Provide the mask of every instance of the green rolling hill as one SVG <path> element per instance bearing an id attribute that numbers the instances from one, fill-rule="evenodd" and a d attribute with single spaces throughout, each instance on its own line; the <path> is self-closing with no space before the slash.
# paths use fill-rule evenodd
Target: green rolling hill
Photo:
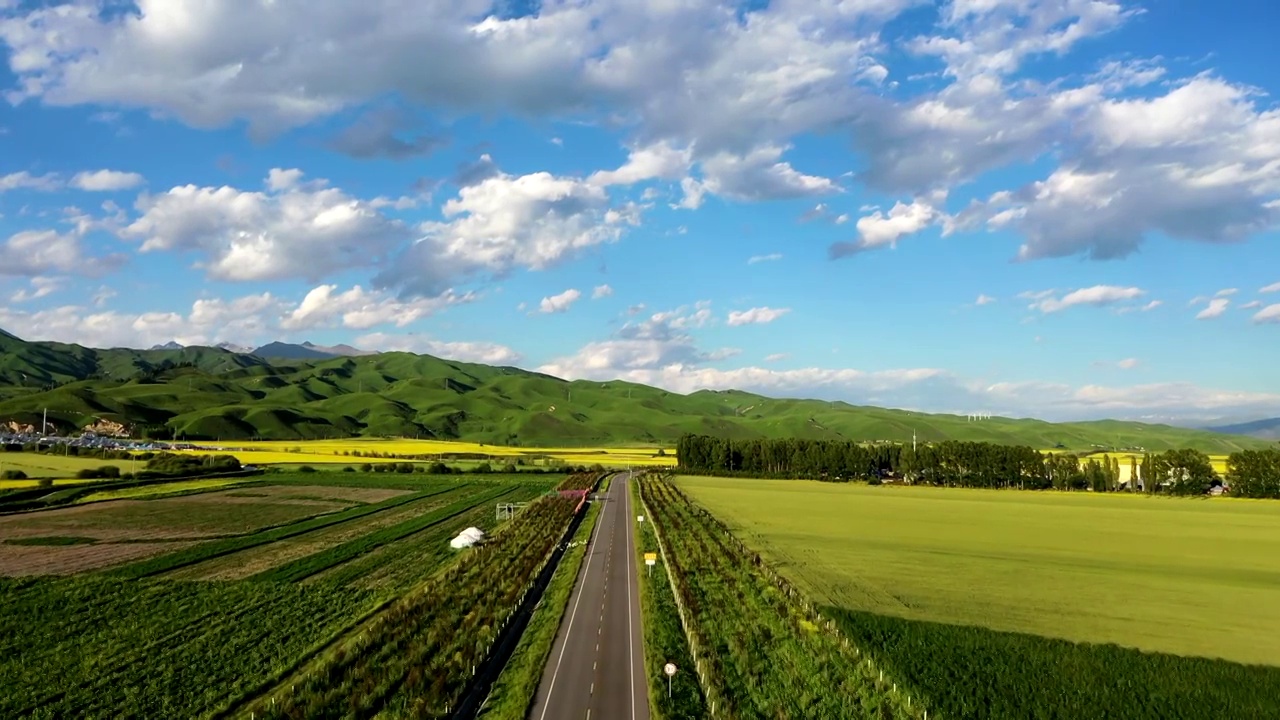
<path id="1" fill-rule="evenodd" d="M 910 442 L 913 432 L 924 442 L 956 439 L 1087 450 L 1095 446 L 1160 448 L 1195 447 L 1214 454 L 1270 445 L 1266 440 L 1165 426 L 1113 421 L 1063 423 L 1001 418 L 969 423 L 964 416 L 929 414 L 812 400 L 776 399 L 739 391 L 701 391 L 685 395 L 625 382 L 570 381 L 511 367 L 495 367 L 403 353 L 317 359 L 269 359 L 205 347 L 141 351 L 126 349 L 101 350 L 57 343 L 27 342 L 0 331 L 0 421 L 37 425 L 45 409 L 58 428 L 82 427 L 99 419 L 121 423 L 144 435 L 206 440 L 331 438 L 359 435 L 432 437 L 514 445 L 613 445 L 670 443 L 687 431 L 743 439 L 774 437 Z"/>

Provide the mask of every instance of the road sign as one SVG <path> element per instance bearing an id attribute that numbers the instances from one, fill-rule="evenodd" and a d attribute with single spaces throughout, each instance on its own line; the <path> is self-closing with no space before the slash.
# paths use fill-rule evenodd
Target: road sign
<path id="1" fill-rule="evenodd" d="M 664 667 L 664 673 L 669 676 L 673 676 L 677 671 L 677 667 L 672 663 L 666 663 Z"/>
<path id="2" fill-rule="evenodd" d="M 657 553 L 648 552 L 644 554 L 644 558 L 646 562 L 651 564 L 657 560 Z"/>
<path id="3" fill-rule="evenodd" d="M 644 521 L 644 516 L 642 515 L 638 515 L 637 517 L 637 521 L 641 523 L 645 522 Z"/>

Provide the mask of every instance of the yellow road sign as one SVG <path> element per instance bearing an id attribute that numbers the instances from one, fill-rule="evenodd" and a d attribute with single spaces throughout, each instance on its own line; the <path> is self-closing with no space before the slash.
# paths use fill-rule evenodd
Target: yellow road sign
<path id="1" fill-rule="evenodd" d="M 646 562 L 651 561 L 657 561 L 657 553 L 645 553 L 644 558 Z"/>

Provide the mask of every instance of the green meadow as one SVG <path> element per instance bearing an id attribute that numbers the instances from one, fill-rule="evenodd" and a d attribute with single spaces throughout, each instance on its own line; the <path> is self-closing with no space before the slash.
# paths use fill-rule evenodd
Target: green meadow
<path id="1" fill-rule="evenodd" d="M 1280 502 L 1228 499 L 1176 499 L 1110 494 L 997 491 L 686 477 L 678 482 L 694 499 L 716 514 L 821 604 L 910 619 L 974 626 L 1094 643 L 1111 643 L 1147 650 L 1280 666 Z"/>

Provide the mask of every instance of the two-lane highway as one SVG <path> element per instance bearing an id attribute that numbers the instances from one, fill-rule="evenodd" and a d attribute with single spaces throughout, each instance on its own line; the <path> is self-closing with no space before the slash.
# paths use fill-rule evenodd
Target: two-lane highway
<path id="1" fill-rule="evenodd" d="M 575 587 L 556 637 L 529 718 L 537 720 L 650 720 L 644 665 L 643 644 L 632 505 L 629 492 L 630 476 L 624 472 L 612 478 Z"/>

